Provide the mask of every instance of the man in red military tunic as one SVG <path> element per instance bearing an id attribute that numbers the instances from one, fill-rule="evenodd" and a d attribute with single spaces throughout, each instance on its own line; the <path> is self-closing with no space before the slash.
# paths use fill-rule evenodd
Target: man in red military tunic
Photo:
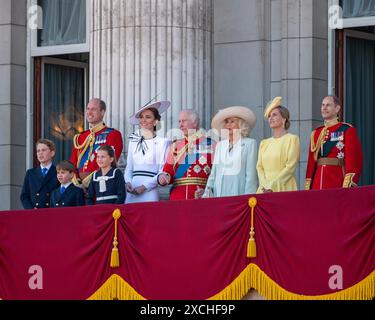
<path id="1" fill-rule="evenodd" d="M 73 142 L 73 148 L 71 158 L 71 162 L 76 166 L 76 175 L 73 180 L 76 185 L 82 185 L 87 188 L 93 173 L 99 169 L 98 165 L 96 161 L 97 151 L 101 146 L 106 145 L 112 146 L 114 148 L 116 157 L 118 160 L 121 155 L 123 148 L 123 141 L 121 133 L 117 130 L 106 126 L 103 121 L 106 110 L 106 106 L 105 102 L 99 99 L 93 99 L 87 104 L 86 114 L 86 118 L 89 123 L 89 129 L 75 136 Z"/>
<path id="2" fill-rule="evenodd" d="M 360 141 L 358 137 L 355 129 L 352 125 L 338 121 L 338 115 L 341 108 L 340 103 L 338 98 L 334 96 L 328 96 L 323 100 L 321 110 L 322 116 L 326 124 L 318 128 L 312 133 L 311 137 L 305 187 L 306 190 L 314 189 L 345 188 L 354 187 L 358 185 L 362 170 L 363 158 Z"/>
<path id="3" fill-rule="evenodd" d="M 168 153 L 167 161 L 163 169 L 163 172 L 158 175 L 158 181 L 160 185 L 164 186 L 169 184 L 173 184 L 170 195 L 170 200 L 184 200 L 201 198 L 204 192 L 205 187 L 212 168 L 214 145 L 213 140 L 205 135 L 199 128 L 199 116 L 194 110 L 185 110 L 180 113 L 179 120 L 179 125 L 181 130 L 184 134 L 184 138 L 173 142 Z"/>

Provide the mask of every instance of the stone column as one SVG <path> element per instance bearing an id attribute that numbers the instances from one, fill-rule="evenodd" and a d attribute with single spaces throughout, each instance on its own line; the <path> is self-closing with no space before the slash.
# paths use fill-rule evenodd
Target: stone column
<path id="1" fill-rule="evenodd" d="M 212 30 L 211 26 L 212 0 L 91 0 L 91 13 L 90 86 L 90 96 L 103 98 L 108 104 L 107 123 L 117 128 L 127 135 L 133 131 L 128 121 L 130 116 L 153 97 L 159 94 L 158 100 L 166 99 L 172 101 L 172 107 L 164 118 L 166 122 L 166 130 L 177 126 L 178 112 L 184 108 L 193 108 L 199 111 L 203 126 L 209 125 L 211 117 L 211 50 Z"/>
<path id="2" fill-rule="evenodd" d="M 0 210 L 18 209 L 22 207 L 19 198 L 20 194 L 26 167 L 26 132 L 25 128 L 26 110 L 26 0 L 15 1 L 9 0 L 0 0 L 0 36 L 1 40 L 0 53 L 0 119 L 2 120 L 0 128 L 0 153 L 2 157 L 0 164 Z"/>
<path id="3" fill-rule="evenodd" d="M 301 144 L 301 160 L 296 175 L 301 188 L 303 188 L 311 130 L 321 123 L 320 109 L 321 99 L 327 94 L 328 62 L 328 5 L 326 0 L 215 0 L 214 5 L 214 93 L 213 93 L 215 109 L 233 105 L 243 105 L 251 107 L 256 112 L 258 119 L 256 128 L 252 131 L 252 137 L 258 140 L 269 137 L 271 133 L 267 122 L 263 119 L 264 107 L 271 98 L 281 95 L 284 99 L 284 105 L 290 109 L 292 123 L 290 132 L 300 136 Z"/>
<path id="4" fill-rule="evenodd" d="M 311 131 L 322 124 L 321 119 L 320 108 L 322 99 L 328 92 L 328 6 L 327 0 L 276 0 L 271 2 L 270 54 L 271 68 L 270 72 L 271 76 L 270 86 L 271 96 L 282 95 L 286 106 L 290 109 L 292 124 L 290 131 L 300 136 L 301 146 L 301 155 L 298 176 L 300 184 L 300 189 L 304 187 L 310 137 Z"/>

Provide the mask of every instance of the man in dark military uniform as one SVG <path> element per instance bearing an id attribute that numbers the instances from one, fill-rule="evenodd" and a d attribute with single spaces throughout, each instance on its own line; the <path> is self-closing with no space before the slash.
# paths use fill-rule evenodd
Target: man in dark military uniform
<path id="1" fill-rule="evenodd" d="M 20 198 L 24 209 L 35 209 L 48 208 L 50 205 L 50 197 L 53 190 L 59 187 L 59 183 L 57 177 L 56 169 L 52 162 L 52 160 L 55 154 L 55 145 L 52 141 L 45 139 L 41 139 L 36 143 L 37 157 L 40 164 L 38 167 L 28 170 L 26 173 Z"/>
<path id="2" fill-rule="evenodd" d="M 354 127 L 350 124 L 338 121 L 338 115 L 341 108 L 338 97 L 328 96 L 323 100 L 321 110 L 325 125 L 318 128 L 312 133 L 311 137 L 305 187 L 306 190 L 315 189 L 343 188 L 356 187 L 361 176 L 363 159 L 360 141 Z"/>

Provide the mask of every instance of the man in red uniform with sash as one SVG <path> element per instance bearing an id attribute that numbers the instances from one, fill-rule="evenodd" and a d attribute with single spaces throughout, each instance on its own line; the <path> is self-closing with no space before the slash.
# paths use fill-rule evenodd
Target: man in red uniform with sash
<path id="1" fill-rule="evenodd" d="M 96 161 L 97 151 L 101 146 L 106 145 L 112 146 L 114 148 L 116 157 L 118 160 L 121 155 L 123 148 L 123 141 L 121 133 L 119 131 L 112 128 L 108 128 L 103 122 L 104 117 L 106 110 L 106 106 L 105 102 L 99 99 L 93 99 L 88 103 L 86 111 L 86 118 L 89 123 L 89 129 L 75 136 L 73 142 L 73 148 L 71 158 L 71 162 L 76 166 L 76 175 L 73 180 L 76 185 L 82 185 L 87 188 L 93 173 L 99 169 L 98 165 Z"/>
<path id="2" fill-rule="evenodd" d="M 344 188 L 355 187 L 359 182 L 362 170 L 363 158 L 360 141 L 358 137 L 355 129 L 352 125 L 338 121 L 338 115 L 341 108 L 338 97 L 328 96 L 323 100 L 321 110 L 322 116 L 325 122 L 325 125 L 316 129 L 311 136 L 309 155 L 307 168 L 305 190 L 315 189 Z"/>
<path id="3" fill-rule="evenodd" d="M 197 113 L 192 110 L 185 110 L 180 113 L 179 120 L 179 125 L 181 130 L 184 134 L 184 138 L 173 142 L 168 153 L 167 161 L 163 169 L 163 172 L 159 174 L 158 179 L 159 184 L 163 186 L 173 184 L 170 195 L 170 200 L 184 200 L 201 198 L 203 194 L 209 176 L 211 172 L 212 164 L 213 160 L 214 144 L 212 140 L 199 130 L 199 118 Z"/>

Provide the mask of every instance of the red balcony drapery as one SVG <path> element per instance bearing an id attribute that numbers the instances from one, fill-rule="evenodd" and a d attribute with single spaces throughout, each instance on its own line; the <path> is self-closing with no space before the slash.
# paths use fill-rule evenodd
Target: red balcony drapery
<path id="1" fill-rule="evenodd" d="M 268 299 L 372 299 L 375 295 L 375 187 L 364 187 L 347 190 L 335 190 L 296 192 L 255 195 L 258 203 L 255 209 L 255 236 L 258 256 L 252 259 L 246 258 L 250 227 L 250 210 L 248 201 L 251 196 L 185 201 L 151 203 L 116 206 L 100 206 L 32 211 L 0 212 L 0 299 L 143 299 L 164 300 L 241 299 L 252 287 Z M 111 213 L 118 207 L 122 214 L 118 224 L 119 267 L 112 269 L 110 264 L 114 233 L 114 220 Z M 42 288 L 32 289 L 29 284 L 35 280 L 32 266 L 40 267 Z M 329 286 L 335 276 L 342 278 L 342 289 Z M 342 275 L 332 273 L 332 267 L 336 270 L 342 270 Z"/>

